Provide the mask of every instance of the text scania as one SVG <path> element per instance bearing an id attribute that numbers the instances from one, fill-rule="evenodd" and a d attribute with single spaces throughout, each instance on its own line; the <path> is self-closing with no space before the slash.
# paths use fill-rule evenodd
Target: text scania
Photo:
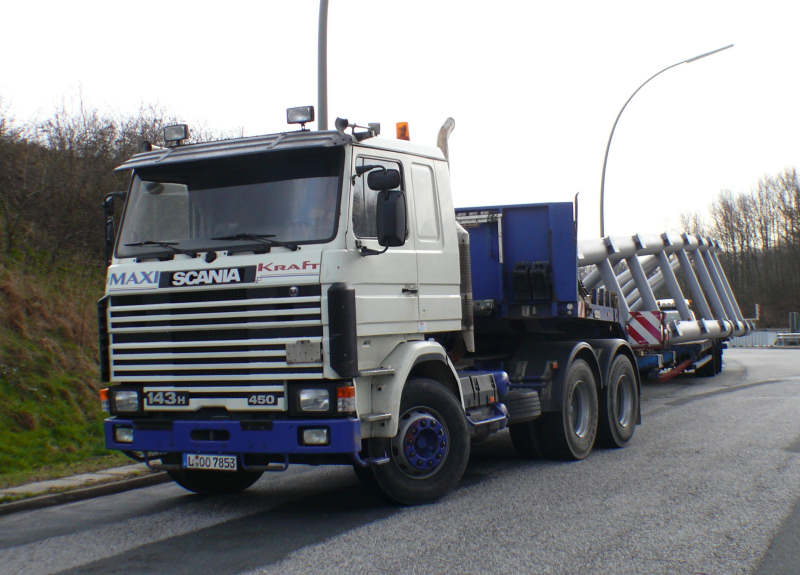
<path id="1" fill-rule="evenodd" d="M 159 283 L 159 271 L 139 271 L 133 272 L 109 273 L 107 283 L 108 289 L 147 289 L 157 287 Z"/>
<path id="2" fill-rule="evenodd" d="M 257 270 L 259 272 L 271 272 L 292 271 L 315 270 L 321 265 L 307 260 L 299 264 L 294 263 L 290 264 L 275 264 L 272 262 L 266 263 L 259 263 Z"/>
<path id="3" fill-rule="evenodd" d="M 180 271 L 172 273 L 172 278 L 171 285 L 176 287 L 202 285 L 237 283 L 242 282 L 238 268 L 230 268 L 224 269 L 193 271 Z"/>

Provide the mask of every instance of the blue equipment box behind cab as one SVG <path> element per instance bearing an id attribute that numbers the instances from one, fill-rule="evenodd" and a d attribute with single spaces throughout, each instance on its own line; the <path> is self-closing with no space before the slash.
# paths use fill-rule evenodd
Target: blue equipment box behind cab
<path id="1" fill-rule="evenodd" d="M 456 208 L 457 219 L 469 231 L 473 288 L 473 297 L 476 302 L 494 301 L 495 316 L 506 317 L 558 317 L 577 315 L 577 248 L 572 204 L 568 202 L 467 208 Z"/>

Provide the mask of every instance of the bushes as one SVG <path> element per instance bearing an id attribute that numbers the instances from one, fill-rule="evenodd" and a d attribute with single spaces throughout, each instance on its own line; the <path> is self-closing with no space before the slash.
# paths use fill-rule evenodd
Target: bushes
<path id="1" fill-rule="evenodd" d="M 0 254 L 6 256 L 19 251 L 26 252 L 32 248 L 41 253 L 47 253 L 51 264 L 63 255 L 80 256 L 91 262 L 101 262 L 103 255 L 103 220 L 101 206 L 103 198 L 109 192 L 127 188 L 128 175 L 115 173 L 114 168 L 136 152 L 142 141 L 158 142 L 163 125 L 174 121 L 155 108 L 142 108 L 136 117 L 117 119 L 81 107 L 79 113 L 71 114 L 62 108 L 47 121 L 18 129 L 0 108 L 0 226 L 3 236 Z"/>
<path id="2" fill-rule="evenodd" d="M 137 151 L 144 139 L 158 145 L 163 126 L 176 121 L 157 108 L 142 108 L 134 118 L 115 118 L 81 106 L 76 114 L 60 109 L 49 120 L 19 127 L 4 110 L 0 100 L 0 484 L 19 473 L 80 461 L 108 453 L 103 446 L 101 413 L 97 391 L 99 387 L 96 303 L 104 288 L 104 238 L 102 200 L 108 192 L 127 189 L 129 175 L 115 173 L 113 169 Z"/>

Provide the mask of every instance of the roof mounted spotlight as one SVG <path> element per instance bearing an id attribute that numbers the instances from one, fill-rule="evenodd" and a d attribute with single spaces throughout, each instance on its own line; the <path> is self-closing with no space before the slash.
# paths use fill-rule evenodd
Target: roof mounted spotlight
<path id="1" fill-rule="evenodd" d="M 181 143 L 189 137 L 188 126 L 185 124 L 177 124 L 164 127 L 163 132 L 165 142 L 168 147 L 175 147 L 181 145 Z"/>
<path id="2" fill-rule="evenodd" d="M 344 135 L 347 128 L 351 128 L 352 132 L 352 137 L 357 141 L 361 141 L 365 139 L 378 136 L 381 130 L 380 123 L 370 123 L 366 126 L 361 126 L 354 123 L 351 124 L 347 119 L 341 118 L 335 118 L 335 129 Z M 355 132 L 356 128 L 363 128 L 367 131 Z"/>
<path id="3" fill-rule="evenodd" d="M 305 123 L 314 121 L 315 115 L 313 106 L 302 106 L 300 107 L 287 108 L 287 123 L 292 124 L 301 124 L 301 130 L 306 130 Z"/>

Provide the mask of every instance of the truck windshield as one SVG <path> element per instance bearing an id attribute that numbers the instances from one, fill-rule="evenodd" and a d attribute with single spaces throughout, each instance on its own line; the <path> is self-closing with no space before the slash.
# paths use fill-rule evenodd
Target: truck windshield
<path id="1" fill-rule="evenodd" d="M 216 250 L 253 241 L 246 239 L 258 236 L 274 238 L 274 245 L 288 244 L 319 243 L 330 241 L 336 234 L 343 162 L 343 149 L 297 150 L 143 168 L 135 172 L 117 246 L 117 257 L 135 257 L 161 250 L 170 253 L 176 251 L 158 245 L 168 243 L 183 250 Z"/>

